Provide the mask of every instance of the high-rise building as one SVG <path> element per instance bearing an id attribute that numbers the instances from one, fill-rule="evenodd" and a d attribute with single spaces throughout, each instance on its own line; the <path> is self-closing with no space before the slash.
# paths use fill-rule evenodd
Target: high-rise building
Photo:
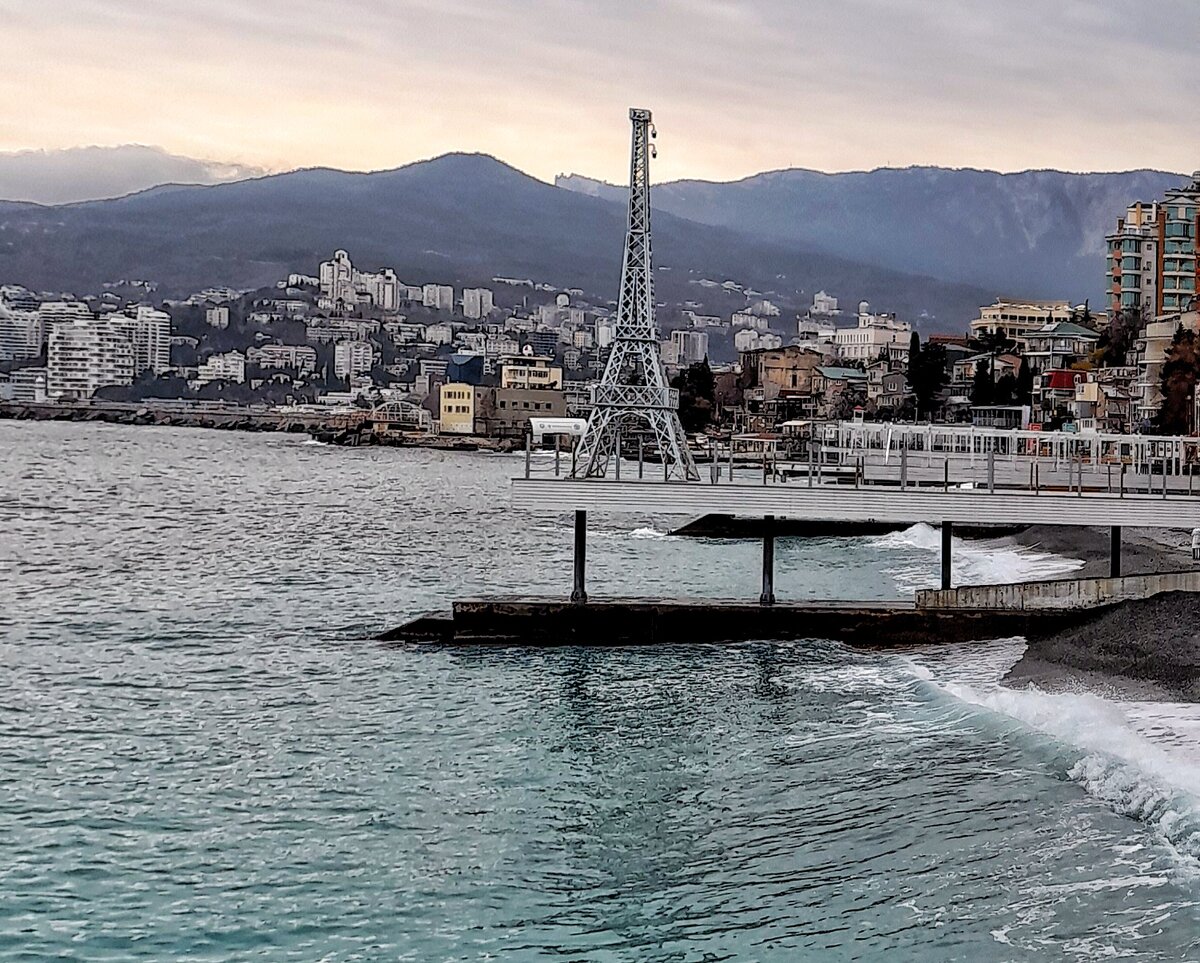
<path id="1" fill-rule="evenodd" d="M 1164 215 L 1160 220 L 1159 249 L 1160 277 L 1156 315 L 1187 310 L 1196 296 L 1197 282 L 1200 277 L 1200 261 L 1197 257 L 1198 217 L 1200 206 L 1200 172 L 1196 172 L 1190 185 L 1166 192 L 1162 204 Z"/>
<path id="2" fill-rule="evenodd" d="M 422 302 L 424 306 L 437 310 L 453 311 L 454 302 L 453 288 L 447 285 L 425 284 L 422 290 Z"/>
<path id="3" fill-rule="evenodd" d="M 43 325 L 37 311 L 9 309 L 0 303 L 0 361 L 19 360 L 35 358 L 40 354 L 43 341 Z"/>
<path id="4" fill-rule="evenodd" d="M 206 323 L 213 328 L 222 329 L 228 328 L 230 318 L 228 306 L 216 306 L 207 309 L 205 314 L 206 318 Z"/>
<path id="5" fill-rule="evenodd" d="M 168 313 L 140 304 L 129 321 L 129 326 L 134 355 L 134 369 L 135 377 L 148 370 L 158 375 L 170 367 L 171 318 Z"/>
<path id="6" fill-rule="evenodd" d="M 680 329 L 670 332 L 670 340 L 677 365 L 686 366 L 705 360 L 708 355 L 708 333 L 687 329 Z"/>
<path id="7" fill-rule="evenodd" d="M 1140 308 L 1144 317 L 1149 318 L 1158 311 L 1158 245 L 1165 209 L 1157 201 L 1148 203 L 1138 202 L 1128 207 L 1125 217 L 1118 219 L 1116 231 L 1107 236 L 1107 264 L 1109 280 L 1110 307 L 1114 314 L 1123 309 Z"/>
<path id="8" fill-rule="evenodd" d="M 489 289 L 483 288 L 463 289 L 463 313 L 465 317 L 476 320 L 487 317 L 494 308 L 493 292 Z"/>
<path id="9" fill-rule="evenodd" d="M 340 341 L 335 345 L 334 356 L 334 372 L 340 378 L 347 378 L 368 372 L 372 368 L 374 361 L 374 349 L 371 343 L 363 341 Z"/>
<path id="10" fill-rule="evenodd" d="M 76 400 L 90 398 L 98 388 L 109 385 L 130 385 L 134 378 L 134 348 L 127 318 L 95 318 L 89 317 L 54 322 L 49 329 L 47 372 L 47 395 L 55 400 Z"/>

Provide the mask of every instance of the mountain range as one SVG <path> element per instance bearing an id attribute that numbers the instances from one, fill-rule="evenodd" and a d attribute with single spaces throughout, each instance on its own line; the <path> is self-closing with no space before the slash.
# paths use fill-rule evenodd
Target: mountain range
<path id="1" fill-rule="evenodd" d="M 293 271 L 308 273 L 341 247 L 363 268 L 389 266 L 410 283 L 475 284 L 502 275 L 582 288 L 602 300 L 616 296 L 624 229 L 626 190 L 571 174 L 549 185 L 484 154 L 449 154 L 388 171 L 366 173 L 313 169 L 203 186 L 166 184 L 120 198 L 54 205 L 0 202 L 0 280 L 46 290 L 89 292 L 117 279 L 153 279 L 164 295 L 183 295 L 213 284 L 247 289 L 270 284 Z M 1130 201 L 1155 197 L 1184 178 L 1157 170 L 1107 174 L 1020 173 L 915 168 L 840 174 L 795 170 L 768 173 L 731 183 L 680 181 L 654 185 L 654 244 L 659 298 L 671 302 L 698 301 L 707 311 L 727 313 L 745 303 L 741 295 L 697 282 L 733 280 L 796 309 L 807 305 L 816 289 L 826 289 L 851 307 L 860 299 L 917 322 L 924 331 L 961 330 L 979 306 L 1001 295 L 1099 300 L 1103 290 L 1104 236 Z"/>
<path id="2" fill-rule="evenodd" d="M 1105 237 L 1131 202 L 1159 198 L 1165 190 L 1187 182 L 1181 174 L 1150 170 L 1081 174 L 1047 170 L 1002 173 L 969 169 L 914 167 L 833 174 L 797 169 L 768 172 L 726 184 L 685 179 L 654 186 L 653 203 L 659 209 L 699 222 L 893 269 L 988 288 L 1010 296 L 1098 300 L 1104 288 Z M 625 189 L 577 175 L 558 176 L 556 185 L 593 196 L 621 199 Z"/>
<path id="3" fill-rule="evenodd" d="M 486 155 L 452 154 L 389 171 L 364 174 L 317 168 L 213 186 L 163 186 L 118 199 L 52 206 L 0 202 L 0 278 L 40 289 L 91 291 L 117 279 L 151 279 L 163 293 L 185 294 L 216 283 L 244 289 L 269 284 L 295 270 L 310 273 L 337 248 L 345 248 L 363 268 L 393 267 L 404 280 L 459 284 L 486 283 L 494 276 L 528 278 L 564 287 L 578 286 L 602 298 L 616 297 L 625 225 L 625 201 L 594 197 L 544 183 Z M 958 327 L 988 293 L 980 289 L 866 264 L 794 243 L 750 237 L 724 227 L 701 224 L 659 211 L 653 223 L 658 292 L 663 300 L 695 300 L 727 313 L 745 303 L 740 296 L 716 305 L 723 293 L 688 282 L 731 280 L 797 306 L 823 286 L 914 318 Z"/>

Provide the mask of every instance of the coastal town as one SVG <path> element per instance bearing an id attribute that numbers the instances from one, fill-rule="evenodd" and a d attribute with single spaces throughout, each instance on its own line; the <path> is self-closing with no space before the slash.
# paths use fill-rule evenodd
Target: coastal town
<path id="1" fill-rule="evenodd" d="M 262 412 L 359 419 L 381 411 L 392 440 L 520 441 L 528 432 L 530 417 L 586 417 L 614 337 L 615 301 L 535 279 L 493 277 L 488 285 L 461 288 L 431 280 L 407 283 L 386 266 L 365 270 L 340 249 L 309 274 L 295 272 L 271 288 L 252 291 L 210 288 L 179 299 L 157 298 L 153 280 L 119 281 L 89 294 L 34 291 L 12 282 L 0 286 L 0 414 L 11 417 L 52 416 L 55 409 L 131 405 L 148 410 Z M 807 304 L 790 304 L 729 279 L 693 278 L 694 300 L 657 304 L 661 357 L 679 399 L 684 429 L 772 437 L 809 422 L 851 419 L 1126 433 L 1188 434 L 1195 431 L 1199 316 L 1194 301 L 1200 269 L 1196 248 L 1200 177 L 1154 200 L 1131 202 L 1107 238 L 1106 301 L 1000 296 L 951 333 L 932 333 L 864 301 L 848 307 L 837 292 L 816 291 Z"/>

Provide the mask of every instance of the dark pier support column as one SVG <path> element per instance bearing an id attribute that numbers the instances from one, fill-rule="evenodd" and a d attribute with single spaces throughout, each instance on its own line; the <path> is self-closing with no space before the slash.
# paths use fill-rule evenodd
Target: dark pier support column
<path id="1" fill-rule="evenodd" d="M 1110 533 L 1110 577 L 1117 578 L 1121 576 L 1122 526 L 1111 526 Z"/>
<path id="2" fill-rule="evenodd" d="M 774 574 L 774 519 L 773 515 L 765 515 L 764 520 L 763 551 L 762 584 L 762 591 L 760 595 L 760 605 L 772 605 L 776 602 L 773 588 Z"/>
<path id="3" fill-rule="evenodd" d="M 573 603 L 587 603 L 587 594 L 585 588 L 586 564 L 586 510 L 576 510 L 574 525 L 574 567 L 573 588 L 571 599 Z"/>
<path id="4" fill-rule="evenodd" d="M 952 542 L 953 524 L 947 520 L 943 520 L 941 527 L 941 588 L 946 591 L 952 587 L 951 567 L 952 561 Z"/>

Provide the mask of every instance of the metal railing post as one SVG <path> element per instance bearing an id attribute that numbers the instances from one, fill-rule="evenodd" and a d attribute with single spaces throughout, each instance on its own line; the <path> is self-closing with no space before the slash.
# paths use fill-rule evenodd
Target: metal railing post
<path id="1" fill-rule="evenodd" d="M 561 436 L 555 434 L 555 458 L 554 465 L 555 477 L 560 477 Z"/>
<path id="2" fill-rule="evenodd" d="M 531 463 L 532 441 L 532 431 L 526 435 L 525 468 L 525 478 L 528 479 L 531 477 Z"/>
<path id="3" fill-rule="evenodd" d="M 638 461 L 638 477 L 640 481 L 644 478 L 644 437 L 639 436 Z"/>

